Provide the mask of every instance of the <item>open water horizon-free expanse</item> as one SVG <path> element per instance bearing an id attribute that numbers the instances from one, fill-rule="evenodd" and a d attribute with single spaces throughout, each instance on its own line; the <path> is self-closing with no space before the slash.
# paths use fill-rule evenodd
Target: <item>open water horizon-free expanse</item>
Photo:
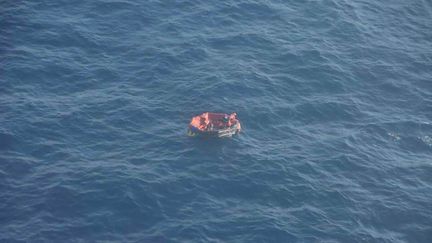
<path id="1" fill-rule="evenodd" d="M 313 0 L 290 1 L 266 0 L 211 1 L 140 1 L 122 0 L 66 1 L 62 0 L 16 1 L 2 0 L 0 4 L 0 242 L 365 242 L 432 243 L 432 2 L 424 0 L 367 1 L 363 0 Z M 237 113 L 243 129 L 239 135 L 226 139 L 189 138 L 185 133 L 191 117 L 206 111 Z"/>

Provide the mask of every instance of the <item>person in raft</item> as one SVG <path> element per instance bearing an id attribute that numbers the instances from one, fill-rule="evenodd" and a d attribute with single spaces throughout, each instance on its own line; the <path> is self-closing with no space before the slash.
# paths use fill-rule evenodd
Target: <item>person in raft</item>
<path id="1" fill-rule="evenodd" d="M 237 115 L 236 113 L 232 113 L 232 114 L 228 116 L 229 115 L 225 115 L 223 119 L 223 122 L 226 127 L 230 127 L 237 123 L 236 115 Z"/>
<path id="2" fill-rule="evenodd" d="M 225 114 L 223 118 L 223 125 L 227 127 L 229 127 L 229 119 L 228 115 Z"/>

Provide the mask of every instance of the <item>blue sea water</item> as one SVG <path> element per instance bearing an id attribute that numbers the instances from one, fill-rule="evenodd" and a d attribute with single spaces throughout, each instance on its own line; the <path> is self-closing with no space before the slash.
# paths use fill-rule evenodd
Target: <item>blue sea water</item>
<path id="1" fill-rule="evenodd" d="M 432 2 L 425 0 L 368 1 L 364 0 L 322 0 L 280 1 L 276 0 L 200 1 L 140 1 L 122 0 L 66 1 L 62 0 L 6 1 L 0 1 L 0 242 L 432 242 Z M 186 129 L 191 117 L 205 111 L 237 112 L 243 127 L 241 135 L 229 139 L 203 139 L 186 137 Z"/>

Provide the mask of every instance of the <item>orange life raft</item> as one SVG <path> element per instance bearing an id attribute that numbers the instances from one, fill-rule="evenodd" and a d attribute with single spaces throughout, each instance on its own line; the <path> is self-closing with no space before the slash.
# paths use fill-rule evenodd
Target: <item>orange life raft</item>
<path id="1" fill-rule="evenodd" d="M 193 117 L 188 127 L 188 136 L 196 136 L 200 135 L 202 136 L 225 137 L 229 137 L 240 132 L 241 128 L 240 122 L 237 118 L 237 114 L 235 113 L 230 114 L 230 115 L 222 113 L 214 113 L 206 112 L 202 114 L 194 117 Z"/>

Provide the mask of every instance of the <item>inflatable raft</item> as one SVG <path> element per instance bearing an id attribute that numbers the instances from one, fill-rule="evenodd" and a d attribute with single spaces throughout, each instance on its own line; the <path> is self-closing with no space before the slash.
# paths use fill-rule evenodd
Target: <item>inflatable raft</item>
<path id="1" fill-rule="evenodd" d="M 235 113 L 230 114 L 230 115 L 222 113 L 214 113 L 206 112 L 202 114 L 194 117 L 193 117 L 188 127 L 188 136 L 199 136 L 222 137 L 230 137 L 240 132 L 241 128 L 240 122 L 237 118 L 237 114 Z"/>

